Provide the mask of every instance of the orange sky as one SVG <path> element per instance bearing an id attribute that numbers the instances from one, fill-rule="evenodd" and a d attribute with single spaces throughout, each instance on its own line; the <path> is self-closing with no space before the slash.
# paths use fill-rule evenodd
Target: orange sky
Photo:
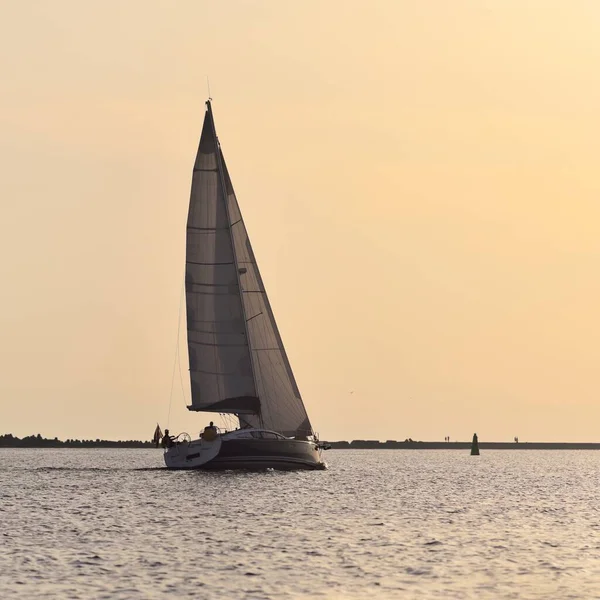
<path id="1" fill-rule="evenodd" d="M 600 260 L 598 151 L 600 144 L 600 5 L 594 0 L 512 0 L 264 1 L 120 0 L 5 2 L 0 21 L 0 69 L 4 85 L 0 95 L 1 159 L 0 432 L 66 437 L 149 438 L 156 423 L 166 426 L 184 259 L 185 224 L 191 174 L 206 98 L 206 74 L 210 76 L 216 123 L 228 165 L 286 348 L 312 422 L 323 438 L 420 439 L 469 438 L 475 430 L 482 440 L 598 440 Z M 196 433 L 210 416 L 188 413 L 177 382 L 171 413 L 171 430 Z"/>

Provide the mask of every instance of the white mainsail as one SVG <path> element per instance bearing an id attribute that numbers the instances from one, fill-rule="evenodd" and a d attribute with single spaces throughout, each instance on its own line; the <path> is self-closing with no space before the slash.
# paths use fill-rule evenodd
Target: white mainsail
<path id="1" fill-rule="evenodd" d="M 186 273 L 186 292 L 188 343 L 192 397 L 191 410 L 240 414 L 242 423 L 274 430 L 287 435 L 312 435 L 312 429 L 279 334 L 216 135 L 211 105 L 209 100 L 194 169 L 187 228 Z"/>

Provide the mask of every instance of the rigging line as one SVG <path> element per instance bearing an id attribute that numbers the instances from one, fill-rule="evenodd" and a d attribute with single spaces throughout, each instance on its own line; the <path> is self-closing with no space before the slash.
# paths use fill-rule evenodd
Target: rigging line
<path id="1" fill-rule="evenodd" d="M 226 413 L 219 413 L 225 425 L 225 429 L 229 431 L 230 430 L 234 430 L 235 428 L 234 418 L 230 415 Z"/>
<path id="2" fill-rule="evenodd" d="M 181 317 L 183 299 L 184 293 L 185 279 L 183 279 L 181 289 L 178 311 L 178 317 L 177 332 L 175 354 L 173 366 L 169 399 L 169 403 L 167 421 L 167 428 L 169 427 L 172 403 L 176 367 L 179 362 L 179 371 L 181 377 L 181 364 L 179 358 L 180 354 L 179 351 L 180 339 Z M 185 402 L 185 395 L 184 400 Z"/>
<path id="3" fill-rule="evenodd" d="M 184 401 L 184 405 L 187 406 L 187 402 L 186 397 L 183 380 L 183 378 L 181 366 L 181 362 L 179 352 L 178 353 L 178 358 L 180 382 L 182 395 Z"/>

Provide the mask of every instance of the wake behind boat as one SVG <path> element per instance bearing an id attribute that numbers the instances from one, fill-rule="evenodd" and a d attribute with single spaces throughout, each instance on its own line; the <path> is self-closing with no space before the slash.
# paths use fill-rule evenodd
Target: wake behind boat
<path id="1" fill-rule="evenodd" d="M 187 335 L 191 388 L 191 403 L 188 410 L 233 414 L 239 421 L 239 429 L 223 433 L 212 427 L 206 428 L 200 439 L 192 440 L 186 434 L 176 443 L 167 438 L 167 449 L 164 456 L 167 467 L 181 469 L 229 469 L 244 468 L 319 469 L 326 467 L 321 457 L 322 448 L 313 431 L 280 336 L 242 217 L 216 133 L 211 104 L 209 99 L 193 173 L 187 228 L 185 285 L 187 316 Z"/>

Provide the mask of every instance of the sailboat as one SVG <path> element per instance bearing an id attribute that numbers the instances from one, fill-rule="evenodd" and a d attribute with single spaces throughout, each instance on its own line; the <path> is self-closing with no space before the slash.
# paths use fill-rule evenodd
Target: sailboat
<path id="1" fill-rule="evenodd" d="M 216 132 L 210 98 L 206 103 L 205 117 L 193 171 L 187 226 L 185 283 L 187 332 L 191 394 L 189 410 L 234 415 L 240 426 L 232 431 L 222 431 L 211 425 L 194 441 L 185 433 L 169 443 L 164 456 L 167 467 L 175 469 L 325 469 L 321 454 L 324 447 L 315 435 L 283 345 L 244 223 Z"/>

